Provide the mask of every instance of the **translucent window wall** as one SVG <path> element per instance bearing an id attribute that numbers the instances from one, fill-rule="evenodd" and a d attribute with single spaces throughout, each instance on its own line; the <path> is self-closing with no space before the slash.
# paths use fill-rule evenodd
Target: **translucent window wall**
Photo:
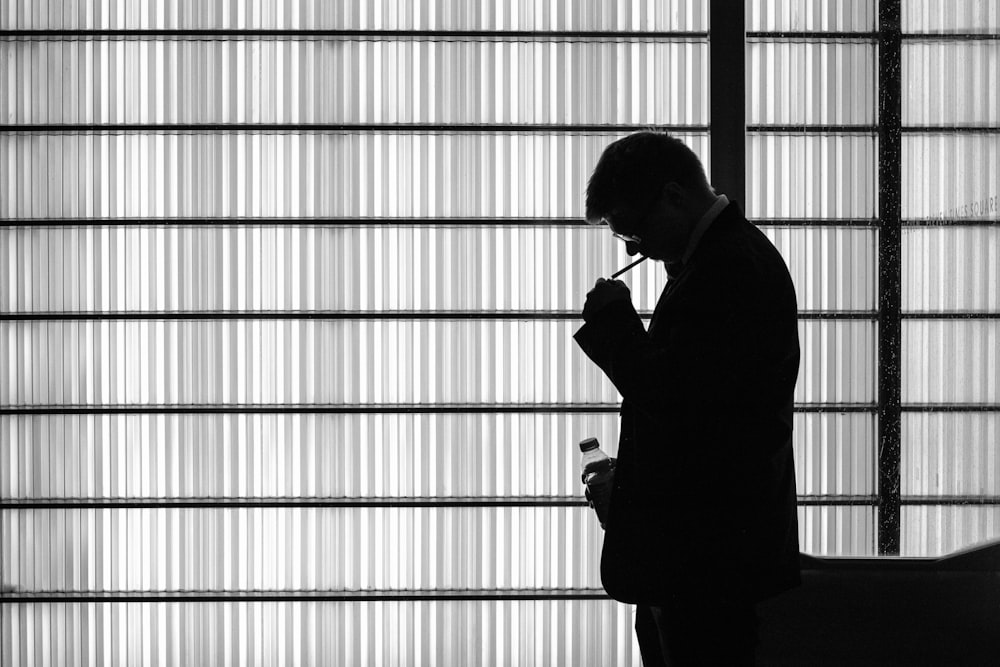
<path id="1" fill-rule="evenodd" d="M 903 2 L 903 96 L 902 100 L 903 144 L 903 335 L 902 400 L 911 406 L 902 423 L 903 554 L 936 555 L 1000 535 L 1000 456 L 1000 359 L 1000 274 L 1000 99 L 1000 9 L 995 2 L 925 0 Z"/>
<path id="2" fill-rule="evenodd" d="M 119 664 L 638 664 L 631 608 L 609 600 L 599 585 L 600 528 L 581 496 L 576 442 L 595 435 L 614 452 L 619 396 L 572 342 L 584 296 L 596 278 L 625 263 L 626 255 L 606 232 L 582 223 L 583 187 L 604 145 L 642 125 L 670 126 L 708 161 L 708 6 L 701 2 L 387 2 L 79 2 L 0 1 L 0 29 L 127 31 L 0 38 L 0 195 L 1 321 L 0 443 L 3 609 L 1 664 L 61 664 L 79 655 Z M 649 315 L 666 277 L 650 265 L 629 275 L 640 309 Z"/>
<path id="3" fill-rule="evenodd" d="M 794 436 L 801 550 L 814 554 L 869 555 L 876 554 L 876 512 L 877 288 L 877 73 L 875 28 L 876 0 L 844 2 L 758 2 L 746 1 L 746 121 L 748 126 L 746 169 L 747 214 L 783 252 L 795 282 L 800 312 L 800 342 L 804 359 L 797 386 L 797 410 Z"/>
<path id="4" fill-rule="evenodd" d="M 0 30 L 127 31 L 0 37 L 0 564 L 2 665 L 64 664 L 81 655 L 120 664 L 639 664 L 631 608 L 608 600 L 599 586 L 600 529 L 581 497 L 576 442 L 592 434 L 614 453 L 619 395 L 571 342 L 586 290 L 628 260 L 618 241 L 580 221 L 585 181 L 605 144 L 644 125 L 669 126 L 709 163 L 708 2 L 504 1 L 248 2 L 0 0 Z M 795 446 L 802 549 L 813 554 L 875 553 L 878 236 L 876 1 L 747 2 L 747 214 L 770 236 L 790 267 L 799 297 L 802 367 L 796 391 Z M 996 12 L 991 3 L 906 0 L 904 18 L 904 39 L 903 155 L 903 552 L 938 554 L 997 534 L 997 341 L 997 107 Z M 641 312 L 648 316 L 666 279 L 661 268 L 648 263 L 625 275 Z"/>
<path id="5" fill-rule="evenodd" d="M 1000 203 L 998 90 L 998 17 L 996 4 L 974 0 L 902 0 L 902 302 L 901 555 L 936 556 L 1000 535 L 997 410 L 1000 379 L 997 362 L 998 274 Z M 791 259 L 803 319 L 818 318 L 820 327 L 859 327 L 868 334 L 849 350 L 853 356 L 875 361 L 877 348 L 879 200 L 878 163 L 878 2 L 747 2 L 747 195 L 749 216 L 776 238 L 802 238 L 794 249 L 808 257 L 805 274 L 797 274 Z M 860 375 L 839 357 L 833 387 L 850 388 L 858 403 L 836 414 L 811 414 L 809 406 L 800 406 L 800 421 L 841 423 L 826 438 L 810 442 L 796 434 L 796 459 L 804 551 L 871 554 L 875 547 L 874 516 L 878 494 L 876 401 L 879 370 Z M 810 493 L 826 496 L 810 507 Z"/>

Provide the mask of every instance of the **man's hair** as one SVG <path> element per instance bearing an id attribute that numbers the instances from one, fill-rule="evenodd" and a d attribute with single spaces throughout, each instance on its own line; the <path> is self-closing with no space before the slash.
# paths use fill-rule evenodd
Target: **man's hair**
<path id="1" fill-rule="evenodd" d="M 592 224 L 599 224 L 603 218 L 615 213 L 643 211 L 654 203 L 666 183 L 673 181 L 688 189 L 711 191 L 701 162 L 692 150 L 680 140 L 664 132 L 645 131 L 632 134 L 613 142 L 604 150 L 590 178 L 586 193 L 586 220 Z"/>

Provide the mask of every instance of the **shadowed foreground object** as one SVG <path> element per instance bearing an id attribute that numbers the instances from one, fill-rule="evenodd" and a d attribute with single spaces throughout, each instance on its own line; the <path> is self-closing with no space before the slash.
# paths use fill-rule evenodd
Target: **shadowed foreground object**
<path id="1" fill-rule="evenodd" d="M 1000 645 L 1000 540 L 938 558 L 819 558 L 802 555 L 802 586 L 759 605 L 761 628 L 758 662 L 768 666 L 899 665 L 960 665 L 977 666 L 997 664 Z"/>

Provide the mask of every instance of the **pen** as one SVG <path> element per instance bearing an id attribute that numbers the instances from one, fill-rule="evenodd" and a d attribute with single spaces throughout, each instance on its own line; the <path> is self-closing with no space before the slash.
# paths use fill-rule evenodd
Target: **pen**
<path id="1" fill-rule="evenodd" d="M 647 259 L 645 255 L 640 258 L 614 273 L 611 277 L 612 280 L 623 274 Z"/>

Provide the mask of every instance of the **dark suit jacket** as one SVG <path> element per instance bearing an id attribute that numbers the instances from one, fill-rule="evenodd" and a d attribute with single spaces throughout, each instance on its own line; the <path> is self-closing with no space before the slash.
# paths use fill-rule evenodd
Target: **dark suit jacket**
<path id="1" fill-rule="evenodd" d="M 796 296 L 786 264 L 771 242 L 745 218 L 737 205 L 730 203 L 708 228 L 688 263 L 662 293 L 647 332 L 629 300 L 613 302 L 598 312 L 575 335 L 575 340 L 616 386 L 623 398 L 617 468 L 601 562 L 602 584 L 612 597 L 623 602 L 656 604 L 678 594 L 716 595 L 732 599 L 759 600 L 799 584 L 799 563 L 795 483 L 792 452 L 793 393 L 799 365 Z"/>

